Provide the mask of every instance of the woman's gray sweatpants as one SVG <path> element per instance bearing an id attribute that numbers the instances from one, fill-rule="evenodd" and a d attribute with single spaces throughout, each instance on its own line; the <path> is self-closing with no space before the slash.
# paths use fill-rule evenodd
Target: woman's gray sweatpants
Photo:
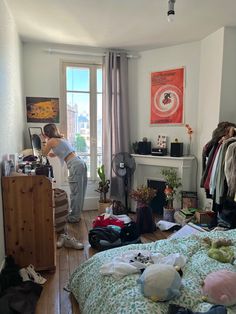
<path id="1" fill-rule="evenodd" d="M 69 171 L 68 181 L 69 183 L 71 195 L 70 193 L 70 207 L 71 211 L 70 216 L 72 216 L 77 219 L 80 218 L 81 212 L 83 209 L 84 201 L 87 185 L 87 167 L 84 161 L 78 157 L 77 157 L 70 159 L 67 163 L 67 167 Z"/>

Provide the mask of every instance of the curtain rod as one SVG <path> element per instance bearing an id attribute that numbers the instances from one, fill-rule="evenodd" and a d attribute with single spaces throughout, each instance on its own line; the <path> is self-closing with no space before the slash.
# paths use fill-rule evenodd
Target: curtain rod
<path id="1" fill-rule="evenodd" d="M 98 53 L 94 52 L 86 52 L 78 51 L 62 50 L 58 49 L 48 48 L 49 49 L 44 49 L 44 51 L 50 54 L 56 53 L 63 54 L 79 55 L 84 56 L 94 56 L 101 57 L 105 56 L 105 52 Z M 138 58 L 141 56 L 135 55 L 127 54 L 127 58 Z"/>

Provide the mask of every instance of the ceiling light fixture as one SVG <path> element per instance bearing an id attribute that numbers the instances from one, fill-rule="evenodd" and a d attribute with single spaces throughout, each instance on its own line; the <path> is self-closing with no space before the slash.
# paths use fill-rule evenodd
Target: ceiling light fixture
<path id="1" fill-rule="evenodd" d="M 168 5 L 167 18 L 168 22 L 172 22 L 174 21 L 175 13 L 174 9 L 174 5 L 176 1 L 177 0 L 168 0 Z"/>

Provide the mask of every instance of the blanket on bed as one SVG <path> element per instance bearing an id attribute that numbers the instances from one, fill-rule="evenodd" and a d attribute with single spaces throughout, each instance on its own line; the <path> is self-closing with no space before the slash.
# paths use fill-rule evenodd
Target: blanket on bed
<path id="1" fill-rule="evenodd" d="M 101 313 L 114 314 L 133 314 L 144 313 L 167 314 L 169 304 L 175 304 L 197 311 L 203 312 L 208 310 L 212 305 L 202 300 L 201 291 L 201 283 L 210 272 L 222 269 L 236 271 L 236 266 L 228 263 L 221 263 L 211 258 L 207 254 L 207 248 L 202 239 L 207 236 L 212 239 L 223 238 L 232 240 L 233 244 L 232 249 L 236 255 L 236 230 L 223 231 L 205 232 L 182 238 L 160 240 L 155 242 L 144 244 L 136 244 L 118 248 L 98 253 L 79 266 L 72 275 L 69 283 L 69 287 L 79 304 L 82 313 L 87 314 L 97 314 Z M 174 253 L 179 253 L 187 257 L 187 261 L 183 271 L 183 284 L 180 297 L 172 299 L 168 302 L 154 302 L 144 297 L 141 292 L 140 286 L 136 283 L 141 274 L 133 274 L 126 276 L 119 280 L 115 279 L 111 276 L 105 276 L 100 273 L 101 266 L 110 261 L 115 257 L 121 255 L 125 252 L 138 249 L 143 250 L 149 250 L 155 253 L 160 253 L 167 255 Z M 236 313 L 236 306 L 228 307 L 228 314 Z"/>

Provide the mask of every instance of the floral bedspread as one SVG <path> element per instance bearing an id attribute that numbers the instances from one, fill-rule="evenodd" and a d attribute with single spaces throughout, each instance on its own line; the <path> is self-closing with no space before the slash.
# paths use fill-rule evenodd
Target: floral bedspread
<path id="1" fill-rule="evenodd" d="M 202 300 L 200 290 L 202 281 L 210 272 L 222 269 L 227 269 L 232 271 L 236 271 L 235 265 L 221 263 L 207 256 L 207 248 L 202 239 L 207 236 L 211 238 L 224 238 L 233 240 L 233 249 L 236 255 L 236 230 L 230 230 L 224 231 L 205 232 L 183 238 L 160 240 L 152 243 L 142 244 L 136 244 L 109 250 L 98 253 L 79 266 L 72 275 L 70 279 L 69 286 L 78 303 L 83 314 L 97 314 L 101 313 L 114 314 L 130 314 L 145 313 L 166 314 L 168 311 L 168 305 L 171 303 L 177 304 L 195 311 L 203 312 L 208 310 L 212 305 Z M 118 280 L 115 279 L 111 276 L 104 276 L 100 274 L 99 270 L 102 265 L 110 261 L 116 256 L 123 254 L 126 251 L 136 249 L 149 250 L 153 252 L 159 252 L 165 255 L 173 253 L 179 253 L 187 257 L 187 262 L 183 270 L 183 286 L 181 289 L 181 296 L 166 302 L 154 302 L 144 297 L 141 292 L 140 285 L 136 284 L 140 274 L 135 274 L 129 275 Z M 236 313 L 236 306 L 228 307 L 228 314 Z"/>

